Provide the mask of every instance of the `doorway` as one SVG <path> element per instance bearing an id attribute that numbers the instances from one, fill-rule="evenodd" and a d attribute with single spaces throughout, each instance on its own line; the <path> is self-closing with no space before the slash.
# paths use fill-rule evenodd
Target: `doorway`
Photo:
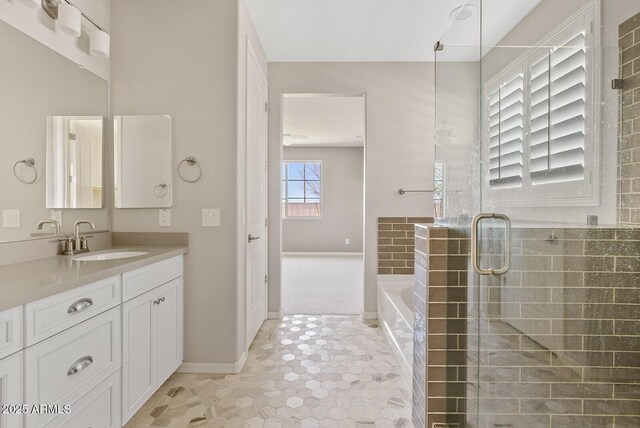
<path id="1" fill-rule="evenodd" d="M 365 95 L 303 94 L 284 94 L 282 105 L 283 116 L 281 188 L 282 242 L 282 297 L 284 312 L 290 314 L 354 315 L 361 313 L 364 289 L 363 242 L 364 216 Z"/>

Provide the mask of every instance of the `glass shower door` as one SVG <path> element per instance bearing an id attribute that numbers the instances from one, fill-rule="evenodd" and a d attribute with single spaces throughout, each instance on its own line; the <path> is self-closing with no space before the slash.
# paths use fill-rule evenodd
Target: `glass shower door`
<path id="1" fill-rule="evenodd" d="M 446 345 L 441 362 L 446 371 L 444 407 L 433 407 L 433 421 L 471 427 L 640 427 L 640 215 L 640 188 L 633 185 L 640 177 L 633 155 L 640 133 L 640 59 L 640 4 L 632 0 L 558 2 L 549 0 L 516 2 L 511 7 L 501 0 L 485 0 L 465 7 L 469 10 L 453 21 L 436 49 L 436 163 L 443 172 L 443 201 L 439 223 L 448 230 L 448 307 L 446 318 Z M 466 256 L 466 264 L 459 264 L 459 256 Z"/>

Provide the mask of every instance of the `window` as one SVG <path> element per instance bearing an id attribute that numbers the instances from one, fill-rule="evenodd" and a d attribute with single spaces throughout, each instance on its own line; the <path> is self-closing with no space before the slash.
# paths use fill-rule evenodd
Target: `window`
<path id="1" fill-rule="evenodd" d="M 317 218 L 321 217 L 322 193 L 322 165 L 320 161 L 284 161 L 282 168 L 282 190 L 283 218 Z"/>
<path id="2" fill-rule="evenodd" d="M 483 151 L 489 200 L 506 205 L 515 201 L 532 205 L 589 205 L 597 202 L 597 168 L 592 167 L 599 154 L 599 140 L 596 136 L 598 117 L 598 87 L 595 67 L 597 56 L 596 44 L 597 34 L 592 34 L 597 27 L 595 9 L 592 4 L 574 16 L 534 48 L 527 51 L 503 71 L 485 85 L 484 106 L 486 122 L 484 135 L 485 147 Z"/>

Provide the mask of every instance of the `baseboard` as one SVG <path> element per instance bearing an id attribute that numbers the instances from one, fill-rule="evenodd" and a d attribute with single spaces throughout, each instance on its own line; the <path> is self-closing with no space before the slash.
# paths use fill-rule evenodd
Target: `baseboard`
<path id="1" fill-rule="evenodd" d="M 268 319 L 282 319 L 284 316 L 284 308 L 281 308 L 279 311 L 275 312 L 268 312 Z"/>
<path id="2" fill-rule="evenodd" d="M 363 252 L 283 252 L 281 256 L 339 256 L 363 256 Z"/>
<path id="3" fill-rule="evenodd" d="M 244 351 L 239 360 L 233 363 L 203 363 L 183 362 L 176 372 L 179 373 L 185 373 L 196 374 L 200 373 L 217 374 L 236 374 L 242 371 L 248 357 L 248 351 Z"/>
<path id="4" fill-rule="evenodd" d="M 362 311 L 361 314 L 361 318 L 364 320 L 377 320 L 378 318 L 378 313 L 376 312 L 368 312 Z"/>

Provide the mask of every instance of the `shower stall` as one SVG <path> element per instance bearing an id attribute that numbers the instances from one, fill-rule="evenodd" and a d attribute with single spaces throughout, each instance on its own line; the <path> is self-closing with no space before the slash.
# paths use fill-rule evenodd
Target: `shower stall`
<path id="1" fill-rule="evenodd" d="M 440 197 L 437 224 L 416 228 L 416 267 L 413 395 L 416 427 L 640 427 L 640 0 L 478 0 L 466 3 L 451 15 L 451 24 L 435 46 L 436 168 L 439 172 Z M 514 27 L 506 31 L 502 27 L 506 13 Z"/>

